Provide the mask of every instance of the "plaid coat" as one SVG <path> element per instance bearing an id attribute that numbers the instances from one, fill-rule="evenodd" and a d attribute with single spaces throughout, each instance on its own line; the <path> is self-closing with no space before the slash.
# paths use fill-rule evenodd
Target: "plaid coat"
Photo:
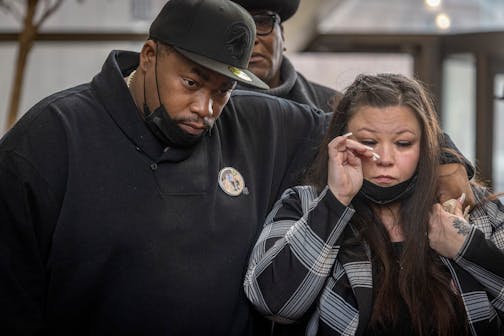
<path id="1" fill-rule="evenodd" d="M 313 187 L 302 186 L 286 190 L 267 218 L 262 232 L 253 250 L 244 283 L 245 292 L 249 299 L 262 314 L 279 323 L 293 323 L 307 314 L 311 315 L 306 335 L 359 335 L 364 332 L 371 314 L 373 289 L 372 268 L 369 249 L 363 244 L 341 249 L 341 244 L 346 235 L 356 235 L 355 231 L 349 222 L 355 210 L 343 205 L 325 188 L 319 195 Z M 504 299 L 504 206 L 497 202 L 486 202 L 472 210 L 470 218 L 471 229 L 459 253 L 453 260 L 440 256 L 452 276 L 454 283 L 462 297 L 471 335 L 504 335 Z"/>

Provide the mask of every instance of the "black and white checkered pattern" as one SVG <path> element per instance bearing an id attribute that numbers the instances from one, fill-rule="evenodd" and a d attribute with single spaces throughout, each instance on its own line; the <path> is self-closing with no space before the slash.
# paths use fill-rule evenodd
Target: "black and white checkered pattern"
<path id="1" fill-rule="evenodd" d="M 262 232 L 253 250 L 244 284 L 245 292 L 250 300 L 262 314 L 280 323 L 289 323 L 299 320 L 304 314 L 313 314 L 307 329 L 307 335 L 355 335 L 358 330 L 364 330 L 371 311 L 372 289 L 372 267 L 369 259 L 370 253 L 363 243 L 351 251 L 340 250 L 344 237 L 354 231 L 349 222 L 354 213 L 354 209 L 341 205 L 326 188 L 319 194 L 310 186 L 300 186 L 286 191 L 268 216 Z M 469 329 L 472 335 L 501 335 L 504 331 L 501 326 L 504 313 L 504 206 L 498 201 L 477 205 L 470 213 L 471 230 L 461 250 L 454 260 L 440 257 L 450 272 L 463 300 L 469 323 Z"/>

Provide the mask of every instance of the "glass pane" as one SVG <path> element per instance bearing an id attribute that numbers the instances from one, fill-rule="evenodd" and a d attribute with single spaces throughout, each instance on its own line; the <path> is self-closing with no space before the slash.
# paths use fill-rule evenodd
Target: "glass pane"
<path id="1" fill-rule="evenodd" d="M 474 162 L 475 156 L 475 127 L 476 113 L 475 109 L 476 99 L 476 72 L 474 58 L 469 54 L 450 55 L 443 63 L 443 79 L 442 98 L 441 121 L 443 130 L 448 133 L 459 149 L 468 159 Z"/>
<path id="2" fill-rule="evenodd" d="M 494 93 L 496 97 L 500 97 L 502 99 L 496 99 L 494 106 L 494 135 L 493 172 L 494 190 L 497 192 L 504 192 L 504 132 L 501 130 L 504 130 L 504 74 L 497 74 L 494 79 Z"/>
<path id="3" fill-rule="evenodd" d="M 38 42 L 33 49 L 29 57 L 26 69 L 19 113 L 19 117 L 38 101 L 47 96 L 58 91 L 83 83 L 88 82 L 99 72 L 109 52 L 113 49 L 140 51 L 143 42 L 91 43 L 58 43 Z M 0 48 L 0 67 L 2 71 L 0 85 L 0 136 L 4 134 L 7 115 L 7 110 L 10 98 L 17 45 L 16 43 L 1 43 Z"/>
<path id="4" fill-rule="evenodd" d="M 410 0 L 363 0 L 341 1 L 328 0 L 323 2 L 325 6 L 319 25 L 319 31 L 329 33 L 356 32 L 371 32 L 432 33 L 443 33 L 447 32 L 454 33 L 500 31 L 504 28 L 504 0 L 452 0 L 434 1 Z"/>
<path id="5" fill-rule="evenodd" d="M 302 74 L 309 80 L 332 88 L 341 91 L 351 84 L 357 75 L 363 73 L 368 74 L 385 73 L 389 72 L 400 73 L 411 77 L 413 73 L 413 58 L 410 54 L 358 53 L 298 53 L 288 55 L 289 60 L 293 63 L 296 70 Z"/>
<path id="6" fill-rule="evenodd" d="M 105 1 L 99 0 L 68 0 L 62 2 L 61 6 L 45 21 L 41 28 L 41 32 L 74 31 L 93 31 L 102 32 L 111 31 L 147 33 L 151 21 L 167 0 L 109 0 Z M 0 10 L 0 30 L 7 31 L 12 30 L 16 31 L 20 29 L 22 19 L 16 18 L 16 16 L 24 15 L 25 11 L 26 1 L 7 1 L 20 15 L 13 15 L 12 11 Z M 41 16 L 40 10 L 45 6 L 41 5 L 46 1 L 39 1 L 39 12 L 37 18 Z M 47 1 L 53 3 L 55 1 Z"/>

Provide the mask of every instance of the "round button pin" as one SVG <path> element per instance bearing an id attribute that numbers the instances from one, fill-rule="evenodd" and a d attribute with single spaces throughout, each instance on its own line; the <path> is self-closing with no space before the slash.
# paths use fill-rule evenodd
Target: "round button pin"
<path id="1" fill-rule="evenodd" d="M 235 168 L 231 167 L 225 167 L 220 170 L 218 178 L 218 183 L 221 189 L 227 194 L 232 196 L 236 196 L 240 195 L 243 191 L 245 187 L 244 180 L 242 176 Z"/>

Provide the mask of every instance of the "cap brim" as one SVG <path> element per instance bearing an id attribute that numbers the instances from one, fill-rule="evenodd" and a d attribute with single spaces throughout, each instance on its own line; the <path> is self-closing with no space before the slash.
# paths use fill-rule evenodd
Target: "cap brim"
<path id="1" fill-rule="evenodd" d="M 240 69 L 233 66 L 222 63 L 180 48 L 175 47 L 176 50 L 186 57 L 194 62 L 218 73 L 232 79 L 237 81 L 245 85 L 251 86 L 262 89 L 269 89 L 269 86 L 248 70 L 244 69 Z"/>

